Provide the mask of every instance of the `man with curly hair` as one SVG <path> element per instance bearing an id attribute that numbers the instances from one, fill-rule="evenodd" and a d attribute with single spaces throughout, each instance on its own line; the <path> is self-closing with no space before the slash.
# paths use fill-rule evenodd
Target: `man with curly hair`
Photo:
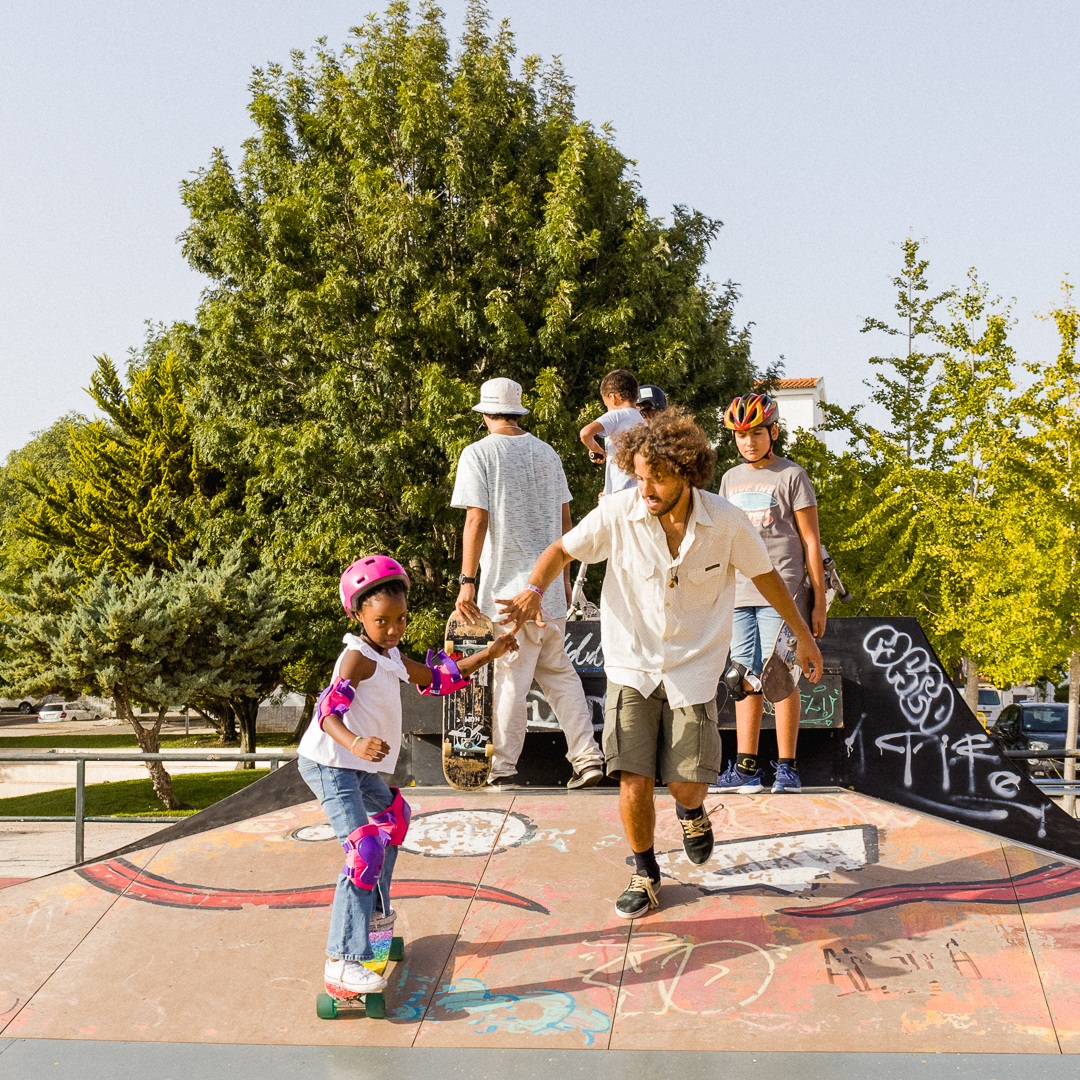
<path id="1" fill-rule="evenodd" d="M 705 433 L 685 409 L 669 408 L 651 420 L 615 437 L 616 464 L 636 478 L 636 487 L 609 495 L 574 528 L 550 545 L 535 563 L 525 590 L 511 599 L 497 601 L 507 622 L 517 627 L 542 616 L 542 594 L 572 560 L 608 563 L 601 599 L 602 636 L 608 681 L 603 744 L 609 775 L 620 775 L 620 817 L 635 860 L 635 873 L 615 904 L 617 916 L 631 920 L 659 906 L 660 869 L 654 850 L 655 813 L 654 784 L 657 770 L 675 801 L 686 857 L 696 865 L 706 862 L 713 850 L 713 832 L 703 800 L 722 760 L 715 699 L 731 636 L 736 568 L 748 577 L 797 633 L 799 659 L 812 682 L 819 680 L 823 662 L 816 643 L 779 575 L 772 568 L 765 546 L 744 513 L 706 489 L 714 474 L 716 457 Z"/>

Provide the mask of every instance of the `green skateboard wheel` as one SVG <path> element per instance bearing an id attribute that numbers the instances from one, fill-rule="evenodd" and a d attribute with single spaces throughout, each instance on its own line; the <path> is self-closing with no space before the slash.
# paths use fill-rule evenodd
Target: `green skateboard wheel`
<path id="1" fill-rule="evenodd" d="M 381 993 L 370 993 L 365 996 L 365 1008 L 368 1017 L 372 1019 L 381 1019 L 385 1018 L 385 996 Z"/>
<path id="2" fill-rule="evenodd" d="M 337 1007 L 336 1002 L 332 996 L 326 993 L 317 994 L 316 1005 L 317 1014 L 320 1019 L 335 1019 L 337 1015 Z"/>
<path id="3" fill-rule="evenodd" d="M 404 957 L 404 942 L 402 937 L 394 936 L 391 940 L 388 957 L 389 961 L 401 961 Z"/>

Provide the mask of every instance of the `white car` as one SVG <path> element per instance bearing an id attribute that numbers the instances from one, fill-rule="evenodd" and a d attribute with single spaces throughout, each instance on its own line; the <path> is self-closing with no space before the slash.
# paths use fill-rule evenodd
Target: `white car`
<path id="1" fill-rule="evenodd" d="M 57 702 L 43 706 L 38 714 L 38 722 L 53 722 L 83 720 L 96 720 L 100 718 L 100 712 L 82 702 Z"/>

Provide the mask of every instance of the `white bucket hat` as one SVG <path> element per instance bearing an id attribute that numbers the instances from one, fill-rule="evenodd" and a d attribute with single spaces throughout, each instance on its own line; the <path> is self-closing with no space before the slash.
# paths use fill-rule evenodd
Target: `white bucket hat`
<path id="1" fill-rule="evenodd" d="M 474 411 L 490 415 L 526 415 L 530 411 L 522 406 L 522 388 L 520 384 L 508 378 L 494 378 L 483 383 L 480 390 L 480 403 L 472 407 Z"/>

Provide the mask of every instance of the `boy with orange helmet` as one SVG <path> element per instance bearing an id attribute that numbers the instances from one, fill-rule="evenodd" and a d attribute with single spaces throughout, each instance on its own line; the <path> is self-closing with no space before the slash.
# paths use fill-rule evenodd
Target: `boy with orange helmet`
<path id="1" fill-rule="evenodd" d="M 745 512 L 766 545 L 771 560 L 792 596 L 796 596 L 807 572 L 812 586 L 812 608 L 809 597 L 799 597 L 800 611 L 816 638 L 823 636 L 826 620 L 826 588 L 815 492 L 805 471 L 792 461 L 774 454 L 773 446 L 779 434 L 779 411 L 775 400 L 766 394 L 752 394 L 735 398 L 724 413 L 724 426 L 733 432 L 741 463 L 724 473 L 719 493 Z M 757 793 L 765 788 L 757 757 L 763 707 L 759 677 L 784 621 L 749 580 L 737 573 L 734 617 L 728 669 L 724 678 L 735 699 L 738 751 L 711 791 Z M 802 791 L 795 758 L 800 714 L 800 697 L 797 687 L 787 699 L 776 703 L 775 716 L 778 752 L 772 793 L 790 793 Z"/>

